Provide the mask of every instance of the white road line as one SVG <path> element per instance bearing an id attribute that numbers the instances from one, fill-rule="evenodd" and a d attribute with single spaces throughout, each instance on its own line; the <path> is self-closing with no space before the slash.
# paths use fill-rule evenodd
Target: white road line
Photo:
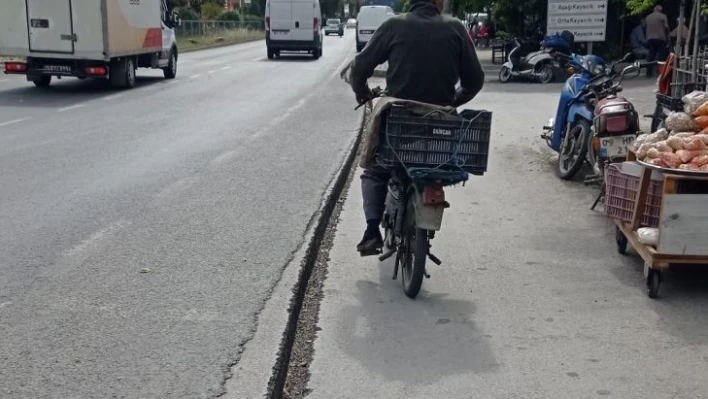
<path id="1" fill-rule="evenodd" d="M 264 60 L 265 57 L 261 56 L 261 57 L 256 58 L 251 61 L 257 62 L 255 61 L 260 61 Z"/>
<path id="2" fill-rule="evenodd" d="M 351 62 L 351 60 L 347 57 L 346 56 L 344 60 L 340 65 L 334 72 L 332 76 L 338 76 L 341 72 L 341 71 L 347 64 Z"/>
<path id="3" fill-rule="evenodd" d="M 80 108 L 84 107 L 87 105 L 84 103 L 80 103 L 82 104 L 77 104 L 67 107 L 58 109 L 57 112 L 64 112 Z"/>
<path id="4" fill-rule="evenodd" d="M 120 98 L 124 96 L 124 94 L 115 94 L 103 98 L 104 101 L 108 101 Z"/>
<path id="5" fill-rule="evenodd" d="M 224 71 L 232 68 L 232 66 L 225 66 L 219 69 L 222 71 Z"/>
<path id="6" fill-rule="evenodd" d="M 212 74 L 218 71 L 216 70 L 211 70 L 207 72 L 209 73 L 207 74 Z"/>
<path id="7" fill-rule="evenodd" d="M 0 122 L 0 127 L 3 127 L 15 124 L 28 120 L 30 118 L 20 118 L 22 119 L 17 119 L 1 123 Z"/>
<path id="8" fill-rule="evenodd" d="M 0 79 L 0 83 L 8 82 L 10 80 L 8 79 Z"/>
<path id="9" fill-rule="evenodd" d="M 189 80 L 190 79 L 196 79 L 202 76 L 200 75 L 202 74 L 198 74 L 190 76 Z"/>

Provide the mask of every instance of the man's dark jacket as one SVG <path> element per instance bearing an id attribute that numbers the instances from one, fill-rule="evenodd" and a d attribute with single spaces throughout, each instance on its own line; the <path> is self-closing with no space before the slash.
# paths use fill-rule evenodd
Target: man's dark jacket
<path id="1" fill-rule="evenodd" d="M 365 48 L 354 60 L 351 70 L 351 84 L 358 97 L 363 97 L 367 91 L 367 79 L 371 77 L 376 66 L 388 61 L 386 84 L 388 95 L 399 98 L 446 106 L 460 106 L 475 96 L 481 89 L 484 82 L 484 75 L 473 44 L 462 23 L 458 20 L 441 15 L 431 3 L 423 2 L 415 2 L 409 13 L 390 18 L 378 28 Z M 456 93 L 455 87 L 459 79 L 461 90 Z"/>

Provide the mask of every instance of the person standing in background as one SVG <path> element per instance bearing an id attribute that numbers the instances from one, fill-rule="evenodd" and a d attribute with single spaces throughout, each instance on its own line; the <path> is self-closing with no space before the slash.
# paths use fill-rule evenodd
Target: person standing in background
<path id="1" fill-rule="evenodd" d="M 632 31 L 630 37 L 630 43 L 632 47 L 632 51 L 637 57 L 644 58 L 648 57 L 649 51 L 647 48 L 647 44 L 645 32 L 646 22 L 644 18 L 642 18 L 639 24 Z"/>
<path id="2" fill-rule="evenodd" d="M 648 62 L 657 61 L 665 61 L 667 56 L 669 27 L 666 15 L 662 12 L 663 10 L 662 6 L 658 5 L 654 8 L 654 12 L 646 17 L 646 36 L 649 55 L 647 60 Z M 652 78 L 654 70 L 654 67 L 647 67 L 647 78 Z"/>

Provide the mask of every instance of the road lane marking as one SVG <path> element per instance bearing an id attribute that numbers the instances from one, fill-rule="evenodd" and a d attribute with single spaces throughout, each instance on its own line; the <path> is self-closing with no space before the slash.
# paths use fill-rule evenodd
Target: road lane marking
<path id="1" fill-rule="evenodd" d="M 22 119 L 17 119 L 1 123 L 0 122 L 0 127 L 3 127 L 15 124 L 28 120 L 30 118 L 20 118 Z"/>
<path id="2" fill-rule="evenodd" d="M 261 56 L 262 57 L 258 57 L 252 60 L 252 61 L 256 62 L 257 61 L 261 61 L 265 59 L 265 57 Z"/>
<path id="3" fill-rule="evenodd" d="M 207 74 L 212 74 L 218 71 L 216 70 L 211 70 L 207 72 L 209 73 Z"/>
<path id="4" fill-rule="evenodd" d="M 77 104 L 70 106 L 58 109 L 57 112 L 64 112 L 80 108 L 84 107 L 87 105 L 84 103 L 79 103 L 81 104 Z"/>
<path id="5" fill-rule="evenodd" d="M 196 79 L 202 76 L 200 75 L 202 74 L 198 74 L 190 76 L 189 80 L 190 79 Z"/>
<path id="6" fill-rule="evenodd" d="M 103 98 L 104 101 L 108 101 L 120 98 L 124 96 L 124 94 L 115 94 Z"/>
<path id="7" fill-rule="evenodd" d="M 225 66 L 219 69 L 222 71 L 224 71 L 232 68 L 232 66 Z"/>
<path id="8" fill-rule="evenodd" d="M 8 79 L 0 79 L 0 83 L 8 82 L 10 80 Z"/>

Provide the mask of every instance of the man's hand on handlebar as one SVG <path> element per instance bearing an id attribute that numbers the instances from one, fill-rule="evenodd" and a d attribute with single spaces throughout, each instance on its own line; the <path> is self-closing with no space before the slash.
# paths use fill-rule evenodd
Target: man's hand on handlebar
<path id="1" fill-rule="evenodd" d="M 365 91 L 361 93 L 357 93 L 356 96 L 356 100 L 358 105 L 361 106 L 365 104 L 374 99 L 375 96 L 373 92 L 367 86 L 366 91 Z"/>

